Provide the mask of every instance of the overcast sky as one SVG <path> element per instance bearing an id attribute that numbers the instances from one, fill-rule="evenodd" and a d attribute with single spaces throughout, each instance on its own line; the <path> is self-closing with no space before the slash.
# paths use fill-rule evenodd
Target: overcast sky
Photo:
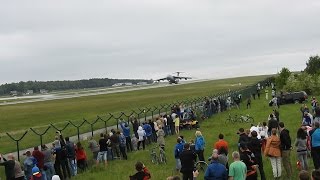
<path id="1" fill-rule="evenodd" d="M 156 79 L 176 71 L 185 71 L 185 75 L 200 78 L 219 78 L 250 75 L 275 73 L 283 67 L 287 67 L 292 71 L 303 70 L 310 55 L 320 54 L 320 0 L 283 0 L 279 1 L 267 0 L 243 0 L 239 1 L 217 0 L 99 0 L 93 1 L 71 0 L 57 0 L 53 1 L 41 0 L 16 1 L 12 0 L 0 0 L 0 84 L 14 82 L 32 80 L 65 80 L 98 78 L 137 78 Z"/>

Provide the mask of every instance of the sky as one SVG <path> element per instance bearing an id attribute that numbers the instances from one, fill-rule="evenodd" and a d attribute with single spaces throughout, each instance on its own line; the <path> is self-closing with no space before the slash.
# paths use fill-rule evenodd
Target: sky
<path id="1" fill-rule="evenodd" d="M 320 0 L 307 0 L 303 1 L 295 0 L 244 0 L 240 1 L 218 0 L 98 0 L 94 1 L 74 0 L 58 0 L 54 1 L 42 0 L 15 1 L 9 0 L 0 0 L 0 84 L 23 81 L 71 80 L 97 78 L 133 78 L 154 79 L 161 78 L 176 71 L 183 71 L 185 76 L 189 76 L 199 79 L 217 79 L 231 77 L 277 73 L 281 68 L 286 67 L 291 71 L 304 70 L 306 62 L 310 56 L 320 54 Z"/>

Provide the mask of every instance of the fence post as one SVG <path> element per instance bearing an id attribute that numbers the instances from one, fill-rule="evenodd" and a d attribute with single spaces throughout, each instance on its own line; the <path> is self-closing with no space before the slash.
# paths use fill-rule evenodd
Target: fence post
<path id="1" fill-rule="evenodd" d="M 72 122 L 73 121 L 68 121 L 71 125 L 77 128 L 77 133 L 78 141 L 80 141 L 80 127 L 87 121 L 85 120 L 79 125 L 77 125 Z"/>
<path id="2" fill-rule="evenodd" d="M 21 141 L 25 136 L 28 132 L 29 131 L 25 131 L 23 135 L 18 139 L 16 139 L 10 135 L 10 134 L 6 132 L 6 133 L 12 140 L 16 142 L 16 146 L 17 150 L 18 161 L 20 161 L 20 151 L 19 153 L 20 150 L 19 145 L 19 141 Z"/>
<path id="3" fill-rule="evenodd" d="M 36 132 L 33 128 L 30 128 L 30 130 L 40 137 L 40 143 L 42 147 L 43 143 L 43 135 L 47 133 L 47 132 L 51 127 L 52 126 L 48 126 L 48 128 L 42 133 L 40 133 Z"/>
<path id="4" fill-rule="evenodd" d="M 84 118 L 83 117 L 84 122 L 85 120 L 89 125 L 90 123 L 91 133 L 92 138 L 94 134 L 93 131 L 94 133 L 93 125 L 96 124 L 99 119 L 99 117 L 97 117 L 97 119 L 93 122 L 91 123 Z"/>

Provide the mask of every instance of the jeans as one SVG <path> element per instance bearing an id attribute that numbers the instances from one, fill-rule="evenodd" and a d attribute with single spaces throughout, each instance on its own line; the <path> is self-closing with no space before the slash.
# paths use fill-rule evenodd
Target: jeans
<path id="1" fill-rule="evenodd" d="M 43 164 L 45 165 L 44 166 L 47 168 L 45 172 L 46 174 L 47 180 L 51 180 L 53 175 L 55 175 L 56 174 L 54 168 L 53 162 L 47 162 Z"/>
<path id="2" fill-rule="evenodd" d="M 133 151 L 133 149 L 131 141 L 131 137 L 129 136 L 127 137 L 126 138 L 126 147 L 128 152 L 131 151 Z"/>
<path id="3" fill-rule="evenodd" d="M 302 152 L 297 152 L 298 159 L 300 162 L 301 166 L 301 170 L 308 170 L 307 152 L 308 153 L 309 152 L 305 151 L 300 151 Z"/>
<path id="4" fill-rule="evenodd" d="M 76 159 L 72 158 L 68 158 L 68 161 L 70 169 L 71 175 L 73 176 L 77 175 L 77 163 Z"/>

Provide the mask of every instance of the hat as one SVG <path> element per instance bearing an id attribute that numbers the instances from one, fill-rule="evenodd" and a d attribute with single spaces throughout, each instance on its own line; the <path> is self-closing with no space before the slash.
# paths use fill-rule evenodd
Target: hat
<path id="1" fill-rule="evenodd" d="M 39 174 L 40 172 L 39 168 L 36 166 L 32 168 L 32 174 L 35 175 Z"/>
<path id="2" fill-rule="evenodd" d="M 24 155 L 31 155 L 31 153 L 28 149 L 25 153 L 22 154 Z"/>
<path id="3" fill-rule="evenodd" d="M 58 175 L 54 175 L 53 177 L 52 175 L 52 180 L 61 180 L 59 176 Z"/>

